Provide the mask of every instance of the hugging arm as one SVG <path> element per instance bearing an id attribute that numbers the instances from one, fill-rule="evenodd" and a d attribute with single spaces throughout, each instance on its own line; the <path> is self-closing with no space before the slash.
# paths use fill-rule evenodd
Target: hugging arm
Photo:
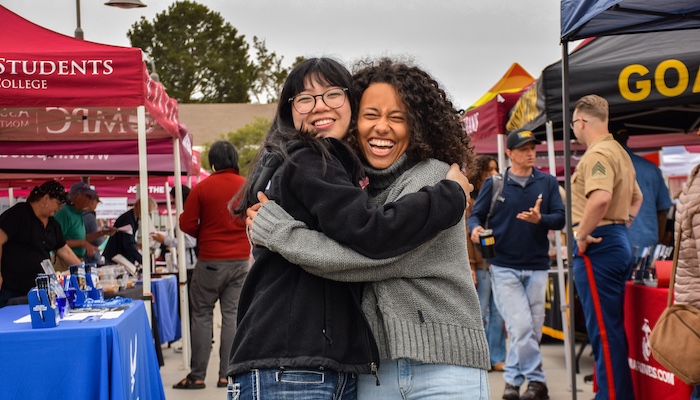
<path id="1" fill-rule="evenodd" d="M 293 219 L 284 209 L 271 200 L 263 205 L 255 218 L 251 232 L 253 242 L 280 254 L 289 261 L 300 266 L 308 272 L 321 277 L 338 281 L 361 282 L 378 281 L 406 275 L 406 264 L 400 262 L 402 256 L 380 259 L 375 259 L 364 256 L 326 236 L 321 232 L 309 229 L 304 223 Z"/>
<path id="2" fill-rule="evenodd" d="M 365 191 L 352 184 L 341 164 L 328 162 L 324 176 L 319 179 L 318 174 L 325 169 L 319 157 L 313 157 L 313 153 L 299 151 L 305 158 L 303 168 L 289 167 L 289 186 L 295 191 L 295 195 L 319 223 L 313 228 L 364 255 L 373 258 L 385 258 L 402 254 L 428 241 L 441 231 L 458 223 L 463 217 L 467 199 L 459 183 L 443 179 L 450 168 L 445 164 L 432 164 L 418 171 L 418 178 L 406 179 L 400 193 L 396 195 L 397 201 L 377 206 L 368 205 L 368 197 Z"/>

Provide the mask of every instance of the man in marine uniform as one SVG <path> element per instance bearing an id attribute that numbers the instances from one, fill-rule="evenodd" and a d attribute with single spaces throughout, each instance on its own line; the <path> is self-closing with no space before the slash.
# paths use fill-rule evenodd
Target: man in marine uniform
<path id="1" fill-rule="evenodd" d="M 571 126 L 575 136 L 587 149 L 580 161 L 572 178 L 572 226 L 574 233 L 574 280 L 583 307 L 589 339 L 593 349 L 598 390 L 595 399 L 609 399 L 612 390 L 617 399 L 634 399 L 624 326 L 623 309 L 625 286 L 631 272 L 631 251 L 627 230 L 641 207 L 642 193 L 635 179 L 635 171 L 629 155 L 608 131 L 608 102 L 597 95 L 586 95 L 575 104 Z"/>

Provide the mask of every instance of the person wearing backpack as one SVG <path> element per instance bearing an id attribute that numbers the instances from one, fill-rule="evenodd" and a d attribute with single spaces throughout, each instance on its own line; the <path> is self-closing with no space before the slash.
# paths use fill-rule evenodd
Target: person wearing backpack
<path id="1" fill-rule="evenodd" d="M 534 168 L 536 156 L 535 144 L 540 143 L 530 131 L 520 129 L 508 134 L 506 153 L 512 165 L 503 175 L 500 195 L 493 185 L 501 178 L 497 174 L 485 181 L 477 198 L 468 221 L 472 241 L 481 242 L 479 233 L 489 229 L 493 230 L 494 253 L 482 252 L 491 265 L 492 288 L 498 310 L 505 321 L 510 341 L 504 373 L 505 387 L 503 400 L 545 400 L 549 398 L 545 374 L 542 367 L 542 355 L 539 347 L 545 315 L 544 302 L 550 262 L 548 231 L 562 229 L 565 224 L 565 208 L 560 195 L 556 178 Z M 528 380 L 528 389 L 520 397 L 520 386 Z"/>

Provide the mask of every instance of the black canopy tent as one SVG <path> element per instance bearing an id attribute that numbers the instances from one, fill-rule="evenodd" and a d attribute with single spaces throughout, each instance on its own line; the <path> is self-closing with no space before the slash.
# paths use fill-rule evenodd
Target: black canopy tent
<path id="1" fill-rule="evenodd" d="M 632 134 L 645 134 L 695 132 L 700 128 L 700 43 L 697 32 L 684 30 L 602 37 L 591 40 L 569 55 L 569 69 L 568 86 L 571 99 L 577 99 L 587 94 L 594 93 L 604 97 L 610 104 L 610 120 L 626 124 Z M 508 131 L 524 127 L 538 134 L 543 134 L 545 121 L 553 121 L 555 137 L 562 139 L 562 62 L 557 62 L 545 68 L 530 92 L 522 96 L 514 108 L 507 126 Z M 690 142 L 698 141 L 697 135 L 691 135 Z"/>
<path id="2" fill-rule="evenodd" d="M 562 69 L 562 110 L 570 110 L 569 85 L 569 65 L 568 42 L 592 37 L 659 32 L 700 28 L 700 3 L 692 0 L 669 0 L 665 1 L 649 0 L 562 0 L 561 9 Z M 567 213 L 567 236 L 572 237 L 571 219 L 570 152 L 570 131 L 563 128 L 563 136 L 565 147 L 565 169 Z M 570 366 L 572 386 L 572 399 L 576 400 L 576 391 L 575 370 Z M 562 115 L 562 126 L 569 126 L 571 115 L 565 111 Z M 574 320 L 573 310 L 569 307 L 570 326 L 573 326 Z M 568 258 L 572 259 L 572 243 L 568 241 Z M 573 300 L 573 285 L 569 286 L 569 298 Z M 569 281 L 573 282 L 573 271 L 569 268 Z M 573 340 L 570 340 L 571 351 L 573 351 Z"/>

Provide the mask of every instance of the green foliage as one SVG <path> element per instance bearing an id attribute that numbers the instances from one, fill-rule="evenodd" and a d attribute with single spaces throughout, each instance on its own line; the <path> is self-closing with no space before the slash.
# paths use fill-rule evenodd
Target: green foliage
<path id="1" fill-rule="evenodd" d="M 255 77 L 255 67 L 249 60 L 248 54 L 249 46 L 235 28 L 224 20 L 221 15 L 196 2 L 186 0 L 173 3 L 167 10 L 157 15 L 152 23 L 142 17 L 140 21 L 134 24 L 127 34 L 133 46 L 141 48 L 152 57 L 156 64 L 161 81 L 171 96 L 184 103 L 196 102 L 209 103 L 234 102 L 249 102 L 248 92 Z"/>
<path id="2" fill-rule="evenodd" d="M 232 143 L 237 150 L 239 155 L 239 161 L 240 173 L 243 177 L 247 175 L 265 135 L 269 129 L 272 122 L 266 118 L 256 117 L 252 123 L 248 124 L 237 130 L 229 133 L 224 138 L 221 134 L 221 140 L 226 140 Z M 211 143 L 206 143 L 201 156 L 201 163 L 203 168 L 210 170 L 211 168 L 208 161 L 208 153 Z"/>
<path id="3" fill-rule="evenodd" d="M 266 46 L 265 40 L 261 40 L 256 35 L 253 39 L 253 47 L 256 51 L 256 55 L 257 63 L 255 69 L 255 80 L 251 90 L 251 94 L 255 99 L 259 103 L 265 102 L 270 103 L 276 102 L 281 91 L 282 86 L 290 70 L 281 66 L 283 56 L 279 56 L 274 52 L 270 53 Z"/>
<path id="4" fill-rule="evenodd" d="M 282 68 L 283 57 L 267 49 L 264 39 L 253 36 L 254 61 L 250 60 L 249 52 L 251 48 L 242 35 L 219 14 L 202 5 L 190 0 L 174 2 L 166 11 L 158 14 L 151 23 L 143 17 L 131 27 L 127 34 L 132 46 L 140 48 L 153 59 L 160 79 L 170 96 L 183 103 L 246 103 L 253 99 L 256 103 L 276 102 L 283 83 L 291 68 Z M 297 57 L 292 67 L 305 58 Z"/>

